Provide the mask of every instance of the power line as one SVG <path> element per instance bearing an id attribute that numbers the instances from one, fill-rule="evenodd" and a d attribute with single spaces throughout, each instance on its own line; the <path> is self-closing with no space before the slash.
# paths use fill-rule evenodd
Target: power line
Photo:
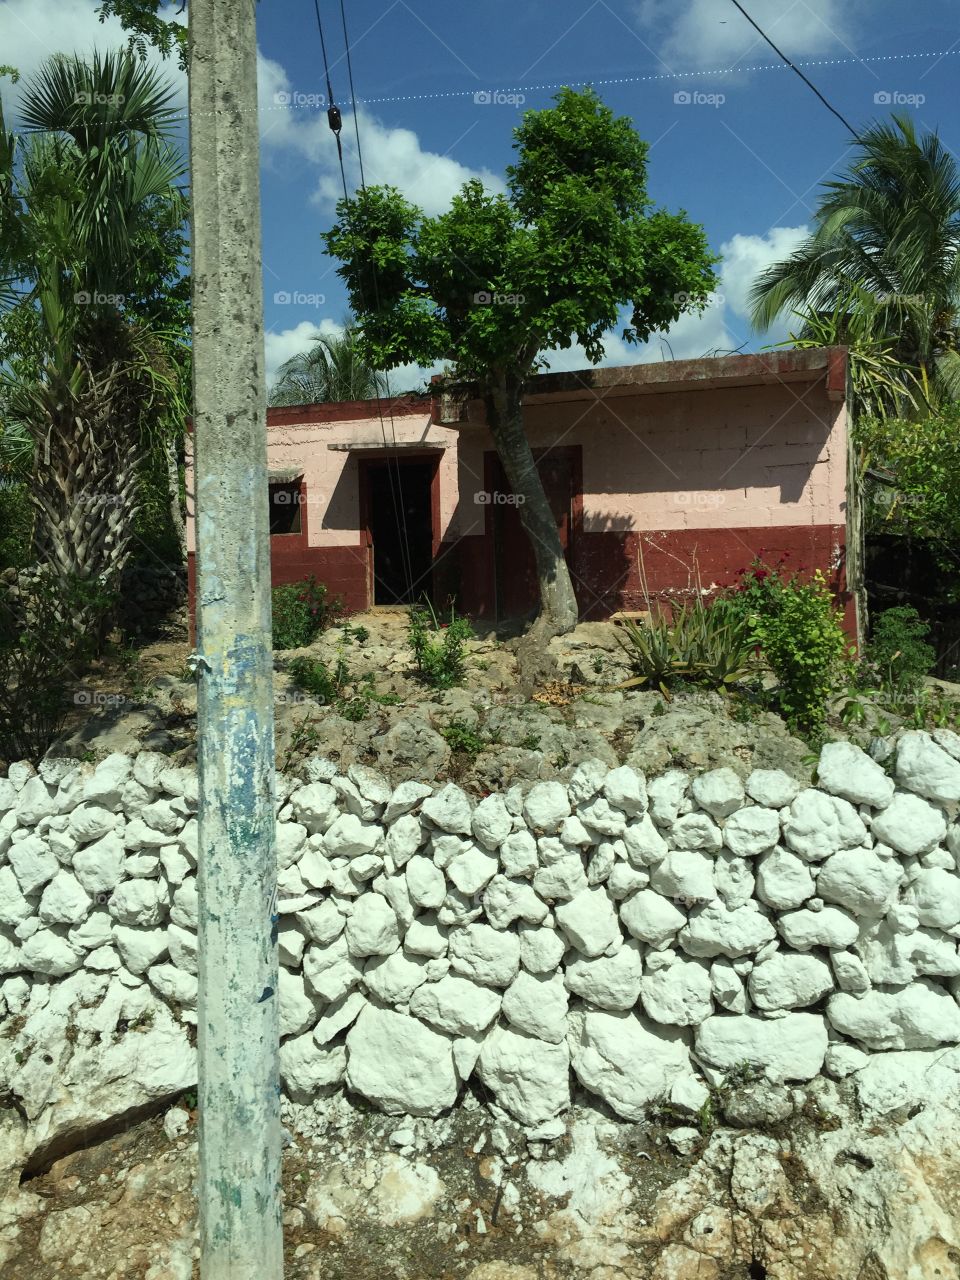
<path id="1" fill-rule="evenodd" d="M 414 587 L 412 561 L 406 524 L 399 461 L 396 456 L 397 443 L 388 373 L 384 371 L 394 452 L 394 456 L 386 459 L 387 471 L 398 536 L 403 571 L 411 601 Z M 336 141 L 344 198 L 347 203 L 349 198 L 341 139 L 342 117 L 334 100 L 319 0 L 313 0 L 320 37 L 329 105 L 327 109 L 328 122 Z M 351 54 L 343 0 L 339 0 L 347 61 L 351 104 L 353 114 L 362 191 L 366 191 L 353 78 Z M 384 447 L 388 446 L 379 388 L 375 386 L 378 415 Z M 375 263 L 371 261 L 376 306 L 379 311 L 379 289 Z M 360 289 L 362 303 L 366 309 L 366 302 Z"/>
<path id="2" fill-rule="evenodd" d="M 846 119 L 828 100 L 804 73 L 773 41 L 744 8 L 738 0 L 730 0 L 733 4 L 788 67 L 790 67 L 813 92 L 822 103 L 848 130 L 857 142 L 862 144 L 862 140 L 856 130 Z"/>

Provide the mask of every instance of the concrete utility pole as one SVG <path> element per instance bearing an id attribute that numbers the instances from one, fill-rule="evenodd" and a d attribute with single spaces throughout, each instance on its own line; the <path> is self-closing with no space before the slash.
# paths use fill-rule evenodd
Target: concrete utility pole
<path id="1" fill-rule="evenodd" d="M 279 1048 L 276 939 L 275 793 L 265 388 L 254 0 L 190 0 L 190 102 L 192 191 L 194 418 L 197 555 L 197 635 L 199 778 L 199 1062 L 201 1274 L 204 1280 L 279 1280 L 283 1272 L 280 1191 Z"/>

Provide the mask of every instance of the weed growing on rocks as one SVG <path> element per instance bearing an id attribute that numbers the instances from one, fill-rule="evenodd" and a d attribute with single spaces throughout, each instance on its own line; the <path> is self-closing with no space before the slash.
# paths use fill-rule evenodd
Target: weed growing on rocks
<path id="1" fill-rule="evenodd" d="M 466 671 L 464 643 L 475 635 L 468 619 L 458 616 L 452 607 L 449 622 L 441 622 L 430 604 L 424 609 L 411 609 L 408 630 L 408 638 L 417 674 L 426 683 L 435 689 L 447 689 L 462 683 Z"/>

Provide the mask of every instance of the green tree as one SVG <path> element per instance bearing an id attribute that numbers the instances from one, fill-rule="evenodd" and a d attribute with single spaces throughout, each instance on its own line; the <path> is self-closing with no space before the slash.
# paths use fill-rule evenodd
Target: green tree
<path id="1" fill-rule="evenodd" d="M 166 17 L 170 10 L 169 0 L 100 0 L 97 11 L 101 23 L 111 16 L 117 17 L 129 34 L 131 48 L 141 59 L 145 58 L 147 45 L 153 45 L 164 58 L 176 52 L 182 67 L 187 68 L 187 25 Z M 178 15 L 186 10 L 187 0 L 184 0 L 177 11 Z"/>
<path id="2" fill-rule="evenodd" d="M 366 360 L 358 342 L 355 330 L 348 328 L 340 335 L 316 334 L 313 347 L 295 355 L 281 365 L 269 393 L 269 403 L 274 406 L 374 399 L 386 389 L 386 380 Z"/>
<path id="3" fill-rule="evenodd" d="M 6 175 L 7 204 L 2 247 L 4 274 L 25 285 L 4 321 L 6 367 L 0 372 L 0 407 L 5 425 L 29 433 L 35 449 L 29 496 L 34 509 L 36 553 L 60 580 L 95 584 L 97 605 L 115 587 L 129 554 L 140 497 L 136 476 L 161 426 L 182 417 L 181 376 L 186 360 L 176 345 L 180 335 L 161 326 L 182 321 L 184 304 L 173 258 L 181 244 L 186 202 L 179 185 L 186 168 L 173 138 L 176 117 L 171 91 L 154 72 L 130 54 L 50 59 L 23 88 L 19 112 L 23 133 L 10 153 Z"/>
<path id="4" fill-rule="evenodd" d="M 864 341 L 865 335 L 892 342 L 891 357 L 914 373 L 927 401 L 960 397 L 960 356 L 957 349 L 957 319 L 960 296 L 960 165 L 935 131 L 919 134 L 910 118 L 896 115 L 891 122 L 874 123 L 864 134 L 848 170 L 825 184 L 811 235 L 790 257 L 762 271 L 752 290 L 754 324 L 763 329 L 791 311 L 821 322 L 833 318 L 832 331 L 837 341 Z"/>
<path id="5" fill-rule="evenodd" d="M 535 555 L 542 610 L 530 637 L 537 640 L 570 629 L 577 621 L 577 604 L 558 534 L 523 427 L 522 402 L 527 379 L 543 362 L 543 352 L 580 342 L 592 364 L 603 358 L 603 339 L 625 305 L 633 309 L 624 339 L 639 342 L 706 300 L 716 280 L 702 227 L 652 206 L 646 190 L 648 145 L 639 138 L 629 118 L 617 118 L 594 92 L 563 89 L 549 109 L 527 112 L 515 133 L 516 163 L 508 168 L 508 195 L 490 195 L 478 181 L 466 182 L 446 213 L 429 218 L 391 187 L 371 187 L 337 204 L 338 222 L 323 238 L 330 253 L 338 259 L 367 358 L 378 369 L 448 360 L 458 381 L 476 381 L 486 406 L 487 420 Z"/>

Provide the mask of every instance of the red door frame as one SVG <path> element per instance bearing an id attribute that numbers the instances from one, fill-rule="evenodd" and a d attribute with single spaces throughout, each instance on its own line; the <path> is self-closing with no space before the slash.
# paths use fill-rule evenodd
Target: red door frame
<path id="1" fill-rule="evenodd" d="M 372 466 L 386 464 L 402 466 L 429 462 L 433 464 L 430 481 L 431 533 L 431 557 L 434 562 L 437 558 L 441 543 L 440 462 L 443 454 L 435 449 L 403 451 L 402 455 L 388 452 L 361 456 L 357 457 L 358 477 L 360 543 L 365 550 L 367 608 L 374 607 L 374 551 L 370 517 L 369 473 Z M 431 570 L 430 581 L 430 595 L 433 588 L 433 574 Z"/>

